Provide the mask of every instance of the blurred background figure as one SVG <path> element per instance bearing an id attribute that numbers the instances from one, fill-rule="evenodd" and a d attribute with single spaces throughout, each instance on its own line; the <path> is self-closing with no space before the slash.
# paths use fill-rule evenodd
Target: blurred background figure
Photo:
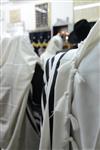
<path id="1" fill-rule="evenodd" d="M 40 56 L 43 63 L 45 63 L 46 60 L 51 57 L 55 55 L 56 55 L 56 53 L 63 50 L 63 46 L 66 39 L 67 34 L 68 35 L 67 31 L 66 33 L 62 31 L 57 34 L 58 35 L 53 36 L 49 42 L 47 47 L 44 53 Z"/>
<path id="2" fill-rule="evenodd" d="M 82 19 L 80 20 L 74 24 L 74 27 L 72 32 L 69 32 L 71 33 L 65 36 L 69 39 L 64 40 L 66 41 L 65 42 L 63 49 L 63 52 L 66 52 L 70 50 L 70 49 L 74 49 L 78 48 L 78 44 L 85 40 L 85 39 L 90 31 L 90 30 L 92 27 L 92 25 L 91 27 L 89 23 L 86 19 Z M 56 53 L 62 52 L 60 51 Z"/>

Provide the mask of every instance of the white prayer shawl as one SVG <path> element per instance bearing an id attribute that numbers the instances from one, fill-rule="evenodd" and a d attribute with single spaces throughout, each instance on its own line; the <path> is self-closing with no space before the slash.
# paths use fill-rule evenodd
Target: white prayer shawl
<path id="1" fill-rule="evenodd" d="M 40 63 L 40 61 L 38 57 L 34 52 L 33 48 L 30 43 L 28 37 L 24 37 L 18 36 L 19 37 L 9 38 L 4 38 L 0 44 L 0 148 L 4 149 L 5 150 L 26 150 L 30 147 L 30 150 L 35 149 L 37 149 L 37 145 L 39 144 L 39 139 L 36 134 L 27 120 L 26 113 L 25 114 L 27 102 L 29 90 L 30 90 L 30 85 L 34 72 L 36 63 Z M 30 138 L 30 143 L 28 143 L 29 141 L 29 136 Z M 28 134 L 31 133 L 30 135 Z"/>
<path id="2" fill-rule="evenodd" d="M 53 36 L 49 42 L 47 47 L 44 53 L 40 56 L 43 63 L 44 64 L 48 58 L 49 58 L 55 55 L 57 51 L 61 51 L 63 47 L 63 41 L 60 35 L 58 34 L 54 36 L 54 38 Z"/>
<path id="3" fill-rule="evenodd" d="M 46 83 L 45 87 L 47 104 L 45 109 L 43 109 L 43 115 L 44 119 L 42 129 L 40 144 L 40 150 L 70 150 L 69 142 L 71 142 L 73 150 L 96 150 L 100 149 L 100 96 L 99 92 L 100 86 L 100 32 L 100 19 L 92 29 L 82 45 L 77 49 L 79 50 L 74 50 L 70 51 L 63 56 L 60 63 L 58 70 L 57 68 L 57 72 L 56 82 L 54 88 L 54 99 L 50 98 L 50 91 L 52 87 L 52 83 L 55 70 L 56 61 L 61 54 L 56 55 L 50 73 L 49 71 L 49 76 L 48 83 L 45 78 L 45 83 Z M 50 117 L 49 111 L 51 102 L 53 105 L 52 114 Z M 52 117 L 52 123 L 49 122 Z M 50 131 L 50 130 L 52 130 L 52 135 Z M 53 61 L 48 60 L 51 62 Z"/>
<path id="4" fill-rule="evenodd" d="M 79 52 L 77 61 L 76 62 L 76 70 L 78 67 L 78 72 L 81 76 L 81 77 L 80 81 L 77 75 L 79 74 L 77 74 L 75 75 L 74 82 L 74 96 L 72 106 L 72 113 L 76 116 L 76 120 L 77 118 L 79 124 L 79 128 L 77 131 L 73 132 L 73 136 L 79 146 L 79 149 L 86 150 L 99 150 L 100 148 L 100 19 L 95 25 L 88 36 Z"/>

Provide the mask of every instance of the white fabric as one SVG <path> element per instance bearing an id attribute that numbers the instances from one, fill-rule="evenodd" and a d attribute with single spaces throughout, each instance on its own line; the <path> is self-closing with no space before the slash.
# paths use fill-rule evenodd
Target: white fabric
<path id="1" fill-rule="evenodd" d="M 84 43 L 79 46 L 78 50 L 72 50 L 72 52 L 69 51 L 63 58 L 59 68 L 55 87 L 54 109 L 53 138 L 52 150 L 69 150 L 69 147 L 68 142 L 70 141 L 72 144 L 73 150 L 99 150 L 100 148 L 100 91 L 100 37 L 100 19 L 95 25 L 90 32 L 88 36 L 85 40 Z M 50 138 L 48 120 L 49 122 L 48 115 L 48 98 L 47 100 L 47 105 L 44 114 L 44 123 L 42 129 L 41 139 L 40 144 L 40 150 L 50 150 L 50 141 L 49 136 Z M 71 137 L 70 134 L 70 123 L 71 123 L 73 130 L 73 134 Z M 47 87 L 51 86 L 50 85 L 48 80 L 48 82 Z M 52 74 L 49 74 L 50 78 L 49 81 L 51 78 Z M 47 90 L 48 92 L 48 87 Z"/>
<path id="2" fill-rule="evenodd" d="M 66 100 L 66 91 L 64 95 L 63 96 L 64 91 L 66 88 L 66 87 L 68 80 L 69 73 L 67 73 L 70 69 L 71 67 L 70 63 L 74 56 L 76 56 L 77 49 L 74 49 L 65 54 L 65 56 L 61 60 L 60 64 L 60 68 L 58 70 L 57 82 L 56 82 L 55 93 L 54 105 L 59 107 L 58 105 L 60 105 L 62 105 L 62 107 L 60 111 L 62 113 L 57 112 L 56 108 L 55 107 L 54 116 L 54 126 L 53 131 L 54 129 L 53 138 L 53 148 L 51 149 L 56 150 L 54 149 L 61 150 L 62 148 L 62 146 L 64 143 L 65 128 L 64 127 L 65 117 L 65 113 L 66 113 L 64 108 L 68 107 L 66 105 L 67 101 L 62 101 L 64 97 Z M 50 148 L 50 141 L 49 124 L 48 106 L 48 98 L 54 73 L 57 60 L 58 60 L 61 54 L 60 53 L 55 56 L 55 60 L 52 69 L 50 71 L 50 77 L 48 83 L 45 85 L 46 89 L 47 103 L 45 111 L 43 115 L 44 115 L 44 118 L 42 130 L 40 142 L 40 150 L 45 150 L 43 149 L 49 150 Z M 58 102 L 62 102 L 59 104 Z M 60 126 L 57 128 L 55 127 Z M 66 68 L 65 66 L 66 63 Z M 56 88 L 58 88 L 57 90 Z M 59 91 L 59 87 L 60 89 Z M 57 106 L 57 102 L 58 104 Z M 66 77 L 65 75 L 66 74 Z"/>
<path id="3" fill-rule="evenodd" d="M 44 53 L 40 56 L 43 63 L 44 64 L 48 58 L 49 58 L 55 55 L 57 51 L 61 51 L 63 47 L 63 41 L 60 35 L 58 34 L 54 36 L 53 36 L 49 42 L 47 47 Z"/>
<path id="4" fill-rule="evenodd" d="M 20 138 L 25 131 L 25 127 L 22 131 L 22 123 L 26 127 L 24 123 L 25 119 L 25 113 L 27 102 L 28 95 L 30 87 L 30 83 L 34 73 L 35 67 L 36 62 L 40 63 L 39 57 L 35 54 L 33 48 L 30 43 L 28 37 L 20 36 L 12 38 L 4 38 L 0 44 L 0 147 L 4 149 L 5 150 L 19 150 L 22 146 L 21 150 L 27 150 L 23 147 L 24 141 L 22 144 L 19 140 L 25 141 L 25 139 L 27 144 L 27 135 L 22 139 Z M 36 136 L 33 132 L 33 137 Z M 32 147 L 29 149 L 31 150 L 34 148 Z M 34 142 L 33 140 L 33 144 L 34 146 Z"/>
<path id="5" fill-rule="evenodd" d="M 79 149 L 86 150 L 99 150 L 100 148 L 100 103 L 100 31 L 100 21 L 98 21 L 98 22 L 93 28 L 87 38 L 84 42 L 84 44 L 80 50 L 76 64 L 77 65 L 79 74 L 83 77 L 84 81 L 79 83 L 75 74 L 74 83 L 74 96 L 72 106 L 72 111 L 73 113 L 76 117 L 79 123 L 79 131 L 78 129 L 75 133 L 74 131 L 74 138 L 79 146 Z"/>

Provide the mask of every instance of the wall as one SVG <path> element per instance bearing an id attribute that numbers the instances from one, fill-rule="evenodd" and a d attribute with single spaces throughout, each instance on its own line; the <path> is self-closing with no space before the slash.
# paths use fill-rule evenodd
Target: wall
<path id="1" fill-rule="evenodd" d="M 84 1 L 78 0 L 74 0 L 74 21 L 77 22 L 79 20 L 84 18 L 88 20 L 89 21 L 95 21 L 99 19 L 100 17 L 100 0 L 92 0 Z"/>
<path id="2" fill-rule="evenodd" d="M 51 13 L 52 19 L 51 20 L 53 21 L 51 22 L 53 26 L 54 25 L 58 17 L 59 18 L 65 20 L 66 20 L 67 16 L 69 18 L 69 22 L 72 23 L 73 23 L 73 1 L 72 0 L 68 1 L 64 0 L 54 0 L 56 1 L 52 0 L 52 6 L 51 11 L 52 15 Z"/>
<path id="3" fill-rule="evenodd" d="M 52 2 L 51 4 L 51 8 L 49 18 L 50 16 L 49 20 L 51 24 L 51 27 L 56 22 L 57 18 L 62 18 L 60 19 L 66 20 L 67 17 L 69 17 L 69 21 L 72 22 L 73 22 L 73 4 L 72 0 L 69 2 L 68 2 L 65 0 L 33 0 L 25 1 L 21 0 L 23 1 L 9 2 L 8 4 L 8 2 L 0 4 L 0 8 L 2 15 L 3 19 L 0 19 L 0 32 L 9 32 L 11 30 L 16 30 L 16 24 L 11 24 L 10 21 L 9 15 L 9 11 L 14 10 L 19 10 L 20 12 L 20 21 L 23 27 L 23 31 L 24 30 L 28 31 L 35 30 L 35 5 L 38 4 L 48 2 Z"/>
<path id="4" fill-rule="evenodd" d="M 35 5 L 38 4 L 45 2 L 49 2 L 49 0 L 48 1 L 46 0 L 35 0 L 37 1 L 31 0 L 33 1 L 26 1 L 14 2 L 4 3 L 0 4 L 0 10 L 2 14 L 3 19 L 1 21 L 0 19 L 0 24 L 2 32 L 4 31 L 8 31 L 8 27 L 12 26 L 11 25 L 10 21 L 9 12 L 12 10 L 20 10 L 21 23 L 23 24 L 25 30 L 27 31 L 34 30 L 35 28 Z M 14 27 L 14 24 L 13 25 Z"/>
<path id="5" fill-rule="evenodd" d="M 88 20 L 89 21 L 97 21 L 100 17 L 100 6 L 96 7 L 90 8 L 88 8 L 77 10 L 74 11 L 74 15 L 75 19 L 74 18 L 75 22 L 79 21 L 79 20 L 84 18 Z"/>
<path id="6" fill-rule="evenodd" d="M 35 16 L 34 7 L 34 3 L 32 2 L 25 2 L 21 3 L 7 3 L 2 5 L 2 7 L 1 7 L 4 14 L 3 13 L 4 19 L 4 23 L 2 23 L 6 25 L 4 26 L 6 31 L 7 31 L 7 26 L 11 25 L 10 24 L 9 11 L 14 10 L 19 10 L 20 12 L 21 23 L 22 21 L 24 24 L 24 26 L 26 30 L 30 30 L 35 28 Z"/>

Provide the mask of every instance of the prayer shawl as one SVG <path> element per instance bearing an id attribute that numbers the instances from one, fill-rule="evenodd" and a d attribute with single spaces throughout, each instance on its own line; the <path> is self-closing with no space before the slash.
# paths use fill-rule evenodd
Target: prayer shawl
<path id="1" fill-rule="evenodd" d="M 4 150 L 34 150 L 38 150 L 39 140 L 39 138 L 29 121 L 28 117 L 26 114 L 26 109 L 28 96 L 30 88 L 31 81 L 34 74 L 35 68 L 36 63 L 40 63 L 39 57 L 35 54 L 33 48 L 30 43 L 28 37 L 20 36 L 12 38 L 4 38 L 0 44 L 0 148 Z"/>
<path id="2" fill-rule="evenodd" d="M 63 47 L 63 40 L 59 34 L 58 34 L 54 36 L 53 36 L 49 42 L 47 47 L 44 53 L 40 56 L 43 63 L 44 64 L 48 58 L 52 57 L 52 56 L 56 55 L 57 50 L 58 51 L 61 51 Z"/>
<path id="3" fill-rule="evenodd" d="M 69 149 L 78 150 L 96 150 L 100 149 L 100 91 L 100 34 L 100 19 L 92 29 L 87 37 L 84 42 L 80 45 L 78 49 L 70 51 L 66 53 L 61 53 L 52 58 L 47 60 L 44 72 L 44 79 L 45 83 L 44 92 L 42 100 L 43 123 L 41 129 L 41 137 L 39 150 L 71 150 Z"/>

